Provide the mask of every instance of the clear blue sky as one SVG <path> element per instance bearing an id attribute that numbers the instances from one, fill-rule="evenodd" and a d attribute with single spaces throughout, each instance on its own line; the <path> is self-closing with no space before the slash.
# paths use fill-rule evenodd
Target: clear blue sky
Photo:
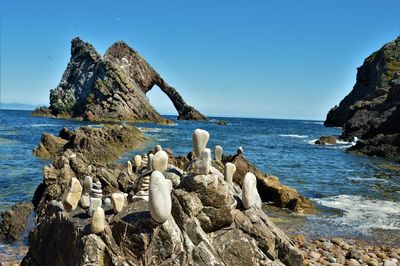
<path id="1" fill-rule="evenodd" d="M 91 42 L 101 54 L 115 41 L 123 40 L 140 52 L 169 83 L 177 88 L 187 102 L 208 115 L 284 118 L 324 119 L 328 110 L 337 103 L 351 90 L 355 80 L 356 69 L 369 54 L 400 34 L 400 1 L 339 0 L 331 1 L 224 1 L 220 0 L 150 1 L 62 1 L 37 1 L 1 0 L 1 101 L 7 103 L 48 104 L 49 90 L 57 86 L 70 57 L 70 40 L 76 36 Z M 161 113 L 169 114 L 175 113 L 172 105 L 159 90 L 153 90 L 148 94 L 151 101 Z"/>

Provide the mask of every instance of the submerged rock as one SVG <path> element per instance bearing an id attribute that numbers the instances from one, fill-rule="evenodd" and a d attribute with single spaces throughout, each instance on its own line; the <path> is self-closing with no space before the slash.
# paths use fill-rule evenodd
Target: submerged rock
<path id="1" fill-rule="evenodd" d="M 330 110 L 324 123 L 327 126 L 343 127 L 342 139 L 351 140 L 356 137 L 360 140 L 357 144 L 349 149 L 349 151 L 365 154 L 371 156 L 377 156 L 400 160 L 400 53 L 400 36 L 393 41 L 388 43 L 365 59 L 363 65 L 357 69 L 357 80 L 351 92 L 341 101 L 339 105 L 334 107 Z"/>
<path id="2" fill-rule="evenodd" d="M 316 139 L 315 144 L 322 145 L 333 145 L 337 143 L 338 139 L 334 136 L 321 136 L 317 141 Z"/>

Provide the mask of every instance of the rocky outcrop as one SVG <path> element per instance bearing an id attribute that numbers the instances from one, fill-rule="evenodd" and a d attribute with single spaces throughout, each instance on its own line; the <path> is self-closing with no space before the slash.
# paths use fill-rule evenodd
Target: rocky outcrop
<path id="1" fill-rule="evenodd" d="M 32 213 L 34 208 L 32 202 L 22 202 L 15 205 L 10 209 L 5 211 L 6 212 L 1 213 L 0 230 L 0 238 L 8 242 L 11 242 L 20 239 L 28 221 L 28 219 Z"/>
<path id="2" fill-rule="evenodd" d="M 400 160 L 400 148 L 399 144 L 400 128 L 400 85 L 400 35 L 395 41 L 387 43 L 379 50 L 370 55 L 364 62 L 357 72 L 357 79 L 352 91 L 336 106 L 329 111 L 327 118 L 324 124 L 327 126 L 343 127 L 342 139 L 350 140 L 356 137 L 361 140 L 349 150 L 373 156 L 374 155 Z"/>
<path id="3" fill-rule="evenodd" d="M 179 114 L 178 119 L 206 120 L 206 117 L 185 102 L 176 90 L 167 84 L 153 68 L 135 51 L 122 42 L 117 42 L 109 49 L 104 57 L 98 54 L 92 45 L 78 38 L 74 38 L 71 45 L 71 58 L 58 86 L 50 92 L 50 105 L 49 110 L 43 107 L 35 110 L 33 114 L 42 116 L 50 113 L 57 117 L 75 118 L 95 121 L 102 120 L 145 121 L 167 122 L 150 104 L 146 94 L 154 85 L 158 85 L 171 99 Z"/>
<path id="4" fill-rule="evenodd" d="M 206 174 L 196 174 L 190 169 L 194 161 L 185 157 L 175 157 L 168 151 L 170 165 L 162 174 L 172 182 L 171 201 L 171 216 L 164 222 L 160 223 L 153 220 L 149 210 L 149 203 L 146 198 L 136 196 L 144 179 L 151 174 L 144 158 L 139 169 L 130 170 L 124 165 L 99 163 L 96 157 L 87 158 L 84 154 L 74 149 L 65 149 L 61 155 L 57 156 L 51 165 L 45 167 L 43 171 L 43 183 L 36 191 L 34 201 L 38 224 L 31 234 L 29 251 L 21 265 L 303 265 L 303 256 L 286 235 L 272 223 L 262 210 L 257 207 L 251 207 L 247 210 L 243 207 L 241 189 L 239 183 L 230 184 L 224 181 L 223 170 L 211 167 Z M 91 219 L 81 205 L 69 213 L 63 210 L 62 200 L 73 177 L 83 182 L 88 175 L 101 183 L 103 198 L 109 197 L 115 192 L 127 194 L 127 202 L 120 212 L 114 214 L 113 206 L 102 204 L 105 211 L 105 230 L 97 235 L 91 232 Z M 240 163 L 244 161 L 243 157 L 233 161 Z M 240 180 L 244 177 L 236 176 L 236 180 Z M 170 163 L 176 161 L 177 166 Z M 247 167 L 249 171 L 255 169 Z"/>
<path id="5" fill-rule="evenodd" d="M 337 137 L 333 136 L 321 136 L 319 139 L 314 142 L 315 144 L 322 145 L 332 145 L 336 144 L 338 140 Z"/>
<path id="6" fill-rule="evenodd" d="M 228 156 L 223 158 L 223 163 L 229 162 L 234 163 L 236 167 L 236 171 L 233 177 L 233 181 L 241 186 L 245 174 L 249 172 L 253 173 L 257 179 L 257 187 L 262 200 L 265 202 L 272 202 L 276 206 L 294 211 L 300 213 L 315 213 L 315 208 L 311 202 L 306 198 L 298 193 L 296 189 L 283 185 L 277 177 L 263 173 L 258 168 L 253 165 L 244 157 L 242 153 L 239 153 L 233 156 Z"/>
<path id="7" fill-rule="evenodd" d="M 34 155 L 40 157 L 50 159 L 54 159 L 68 149 L 76 153 L 80 153 L 86 158 L 100 162 L 109 162 L 118 158 L 123 152 L 140 147 L 146 140 L 146 138 L 142 132 L 135 127 L 126 125 L 105 125 L 100 128 L 86 127 L 82 127 L 72 131 L 64 127 L 60 132 L 58 137 L 48 133 L 44 133 L 38 147 L 33 152 Z"/>

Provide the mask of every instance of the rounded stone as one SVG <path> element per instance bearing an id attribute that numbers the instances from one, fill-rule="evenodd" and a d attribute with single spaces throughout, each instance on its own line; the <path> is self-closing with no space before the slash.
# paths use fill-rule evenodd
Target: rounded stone
<path id="1" fill-rule="evenodd" d="M 257 183 L 255 175 L 249 172 L 245 175 L 242 187 L 242 198 L 243 206 L 247 209 L 253 207 L 257 208 L 261 208 L 261 200 L 256 185 Z"/>
<path id="2" fill-rule="evenodd" d="M 171 190 L 172 184 L 166 180 L 162 173 L 158 171 L 154 171 L 151 175 L 150 181 L 149 198 L 149 209 L 151 216 L 155 221 L 159 223 L 163 223 L 168 220 L 171 215 L 172 202 L 171 201 Z"/>
<path id="3" fill-rule="evenodd" d="M 121 193 L 113 193 L 111 197 L 113 206 L 114 213 L 118 213 L 123 209 L 125 202 L 125 198 L 123 194 Z"/>
<path id="4" fill-rule="evenodd" d="M 163 150 L 161 146 L 162 145 L 156 145 L 155 148 L 155 152 L 157 153 L 159 151 Z"/>
<path id="5" fill-rule="evenodd" d="M 127 171 L 128 175 L 132 175 L 133 173 L 133 169 L 131 161 L 128 160 L 126 163 Z"/>
<path id="6" fill-rule="evenodd" d="M 231 184 L 233 183 L 233 176 L 236 171 L 236 165 L 232 163 L 229 162 L 225 164 L 225 168 L 224 175 L 225 181 Z"/>
<path id="7" fill-rule="evenodd" d="M 147 169 L 149 171 L 153 171 L 153 164 L 152 166 L 153 162 L 154 154 L 150 153 L 152 154 L 149 154 L 148 158 Z"/>
<path id="8" fill-rule="evenodd" d="M 66 196 L 63 202 L 64 211 L 69 212 L 73 211 L 77 207 L 82 195 L 82 187 L 78 179 L 73 177 L 71 180 L 70 186 Z"/>
<path id="9" fill-rule="evenodd" d="M 90 176 L 86 176 L 84 179 L 83 185 L 83 189 L 84 193 L 89 193 L 91 191 L 93 184 L 92 178 Z"/>
<path id="10" fill-rule="evenodd" d="M 165 151 L 161 150 L 162 151 L 159 151 L 155 154 L 153 159 L 152 162 L 152 167 L 153 171 L 158 171 L 162 172 L 166 170 L 167 170 L 168 164 L 168 159 L 169 159 L 168 155 Z"/>
<path id="11" fill-rule="evenodd" d="M 89 205 L 88 215 L 91 216 L 93 215 L 93 213 L 97 208 L 102 206 L 102 200 L 103 199 L 99 198 L 90 197 L 90 207 Z"/>
<path id="12" fill-rule="evenodd" d="M 142 161 L 142 157 L 140 155 L 136 155 L 134 158 L 134 164 L 136 169 L 139 169 L 141 167 Z"/>
<path id="13" fill-rule="evenodd" d="M 97 234 L 99 234 L 103 232 L 105 228 L 105 214 L 103 208 L 99 207 L 97 207 L 93 213 L 93 215 L 91 225 L 91 229 L 92 233 Z"/>
<path id="14" fill-rule="evenodd" d="M 196 129 L 193 134 L 192 138 L 193 142 L 193 149 L 196 156 L 197 157 L 201 156 L 200 155 L 204 150 L 208 142 L 210 136 L 208 132 L 204 130 L 200 129 Z"/>
<path id="15" fill-rule="evenodd" d="M 89 208 L 90 204 L 90 199 L 89 195 L 85 195 L 85 194 L 81 196 L 80 203 L 82 208 L 85 209 Z"/>
<path id="16" fill-rule="evenodd" d="M 214 152 L 215 160 L 220 161 L 222 160 L 223 149 L 222 146 L 218 145 L 216 145 L 215 148 Z"/>
<path id="17" fill-rule="evenodd" d="M 103 200 L 103 204 L 106 206 L 110 206 L 112 203 L 111 199 L 107 197 Z"/>

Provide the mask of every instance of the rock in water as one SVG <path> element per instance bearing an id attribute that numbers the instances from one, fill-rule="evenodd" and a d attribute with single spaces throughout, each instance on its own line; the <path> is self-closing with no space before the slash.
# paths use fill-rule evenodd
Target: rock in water
<path id="1" fill-rule="evenodd" d="M 210 136 L 208 132 L 204 130 L 200 129 L 196 129 L 193 134 L 193 149 L 196 156 L 197 157 L 201 156 L 200 155 L 204 150 L 208 142 Z"/>
<path id="2" fill-rule="evenodd" d="M 103 232 L 105 228 L 105 213 L 102 207 L 97 207 L 93 214 L 91 225 L 91 229 L 92 233 L 97 234 L 99 234 Z"/>
<path id="3" fill-rule="evenodd" d="M 150 180 L 149 197 L 149 209 L 151 216 L 155 221 L 159 223 L 163 223 L 168 220 L 171 215 L 172 202 L 171 201 L 171 186 L 172 188 L 171 182 L 167 181 L 162 173 L 158 171 L 154 171 L 151 176 Z"/>
<path id="4" fill-rule="evenodd" d="M 142 157 L 140 155 L 136 155 L 134 158 L 135 171 L 138 172 L 138 171 L 141 167 L 142 161 Z"/>
<path id="5" fill-rule="evenodd" d="M 357 69 L 356 82 L 351 92 L 341 101 L 339 105 L 334 107 L 330 110 L 324 123 L 325 126 L 342 127 L 343 131 L 341 138 L 350 141 L 355 137 L 360 139 L 357 144 L 347 149 L 356 153 L 360 153 L 372 156 L 384 157 L 400 161 L 400 71 L 400 35 L 393 41 L 388 43 L 365 59 L 362 66 Z"/>
<path id="6" fill-rule="evenodd" d="M 168 155 L 165 151 L 161 150 L 155 154 L 153 159 L 152 160 L 152 168 L 154 171 L 158 171 L 162 172 L 166 170 L 167 170 L 168 164 Z"/>
<path id="7" fill-rule="evenodd" d="M 257 187 L 257 181 L 255 175 L 251 173 L 247 173 L 245 176 L 243 183 L 242 190 L 242 199 L 243 205 L 246 209 L 250 209 L 252 207 L 259 208 L 260 210 L 261 206 L 261 199 L 258 192 Z"/>
<path id="8" fill-rule="evenodd" d="M 154 154 L 150 153 L 148 156 L 147 170 L 149 171 L 153 171 L 153 164 Z"/>
<path id="9" fill-rule="evenodd" d="M 225 168 L 224 175 L 225 181 L 232 185 L 233 182 L 233 176 L 236 171 L 236 165 L 232 163 L 229 162 L 225 164 Z"/>
<path id="10" fill-rule="evenodd" d="M 50 107 L 46 114 L 50 113 L 56 116 L 65 117 L 82 118 L 86 120 L 140 120 L 165 121 L 149 102 L 146 93 L 156 85 L 170 98 L 177 110 L 179 115 L 178 119 L 187 120 L 207 120 L 207 118 L 194 108 L 188 105 L 177 91 L 166 82 L 138 53 L 123 42 L 117 42 L 110 47 L 104 56 L 99 55 L 91 44 L 83 42 L 78 36 L 71 41 L 71 57 L 66 69 L 58 86 L 50 92 Z M 44 115 L 43 109 L 38 109 L 33 114 Z"/>
<path id="11" fill-rule="evenodd" d="M 123 209 L 125 201 L 125 198 L 123 194 L 121 193 L 113 193 L 111 197 L 113 206 L 114 213 L 118 213 Z"/>
<path id="12" fill-rule="evenodd" d="M 220 161 L 222 160 L 223 149 L 220 145 L 216 145 L 215 148 L 215 160 Z"/>
<path id="13" fill-rule="evenodd" d="M 77 179 L 73 177 L 71 180 L 70 187 L 65 199 L 64 199 L 63 203 L 64 209 L 65 211 L 70 212 L 76 208 L 81 198 L 82 192 L 82 187 L 78 179 Z"/>
<path id="14" fill-rule="evenodd" d="M 195 162 L 194 173 L 201 175 L 205 175 L 209 173 L 210 172 L 211 164 L 211 151 L 209 148 L 205 148 L 198 158 L 197 158 Z"/>

